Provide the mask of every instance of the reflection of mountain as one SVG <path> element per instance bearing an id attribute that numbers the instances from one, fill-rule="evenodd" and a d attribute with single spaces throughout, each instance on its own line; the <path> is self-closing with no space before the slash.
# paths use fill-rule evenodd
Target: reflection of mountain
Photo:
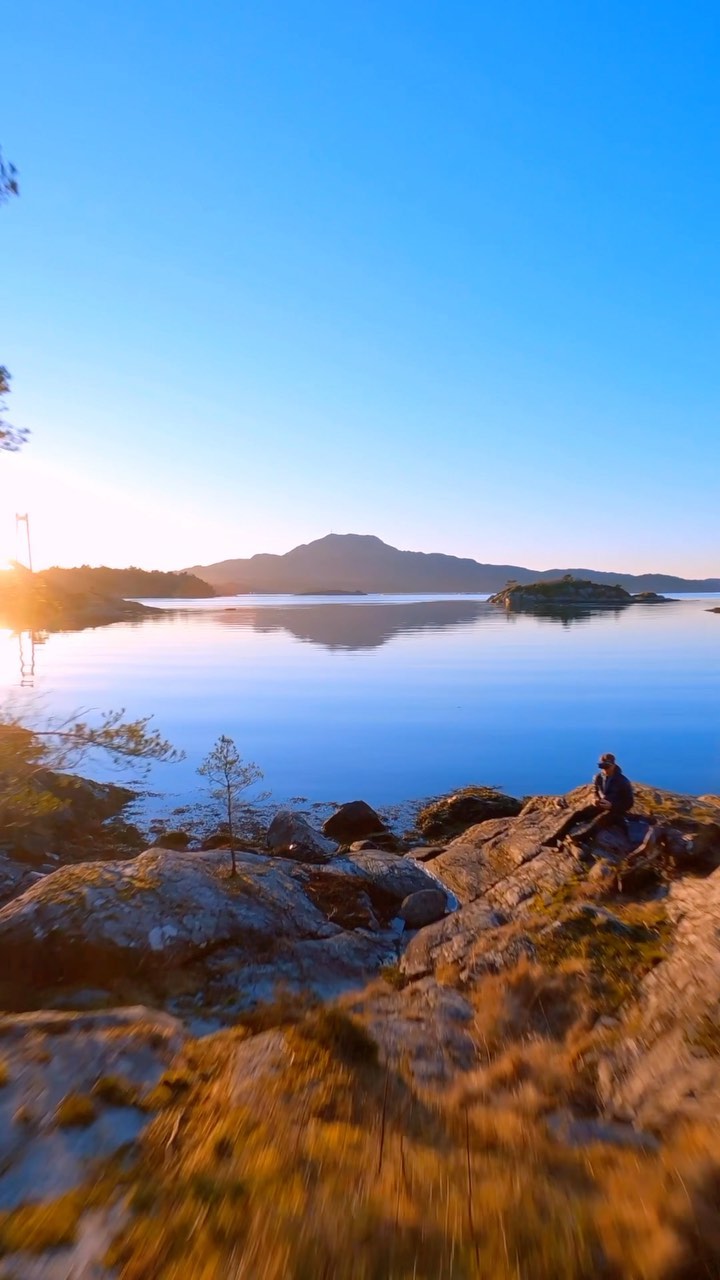
<path id="1" fill-rule="evenodd" d="M 497 616 L 483 601 L 433 601 L 390 604 L 313 604 L 282 607 L 241 608 L 224 611 L 219 617 L 227 626 L 250 627 L 262 633 L 285 630 L 300 640 L 333 649 L 357 650 L 378 648 L 399 634 L 429 630 L 440 630 L 459 625 L 470 625 L 483 616 L 488 620 Z"/>

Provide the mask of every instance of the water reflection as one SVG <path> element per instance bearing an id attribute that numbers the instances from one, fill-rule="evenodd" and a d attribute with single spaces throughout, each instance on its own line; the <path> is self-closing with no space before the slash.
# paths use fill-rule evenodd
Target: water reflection
<path id="1" fill-rule="evenodd" d="M 624 614 L 628 606 L 614 607 L 602 607 L 566 605 L 519 606 L 505 612 L 505 616 L 508 621 L 514 620 L 521 616 L 534 618 L 540 622 L 555 623 L 566 628 L 578 623 L 586 623 L 595 618 L 610 618 L 617 620 Z"/>
<path id="2" fill-rule="evenodd" d="M 369 650 L 379 648 L 401 634 L 445 630 L 449 628 L 468 626 L 495 615 L 496 609 L 484 602 L 444 600 L 440 601 L 358 605 L 342 604 L 317 604 L 228 609 L 218 616 L 223 624 L 235 628 L 248 627 L 262 634 L 284 631 L 302 642 L 314 644 L 330 650 Z"/>
<path id="3" fill-rule="evenodd" d="M 240 597 L 198 602 L 152 601 L 164 612 L 105 627 L 53 634 L 42 648 L 34 635 L 11 633 L 0 633 L 0 684 L 22 696 L 41 693 L 49 712 L 68 716 L 79 707 L 125 707 L 130 718 L 154 713 L 157 728 L 187 755 L 178 766 L 156 765 L 147 784 L 158 793 L 170 791 L 184 804 L 202 798 L 196 768 L 220 733 L 231 735 L 246 758 L 258 761 L 277 805 L 298 794 L 320 801 L 363 797 L 378 808 L 474 782 L 501 783 L 512 795 L 566 790 L 588 774 L 599 750 L 616 750 L 631 777 L 679 790 L 715 793 L 720 775 L 720 666 L 718 662 L 718 617 L 706 612 L 719 601 L 706 598 L 615 610 L 554 610 L 545 616 L 509 613 L 475 597 L 340 600 Z"/>
<path id="4" fill-rule="evenodd" d="M 225 609 L 219 616 L 222 624 L 235 628 L 250 628 L 259 633 L 285 632 L 302 642 L 314 644 L 330 650 L 368 650 L 382 647 L 399 635 L 471 626 L 482 623 L 515 625 L 521 616 L 531 616 L 542 623 L 559 624 L 566 628 L 579 623 L 587 623 L 598 617 L 618 619 L 624 612 L 622 608 L 562 606 L 544 606 L 511 611 L 505 611 L 484 601 L 437 600 L 381 604 L 324 604 L 248 607 Z"/>

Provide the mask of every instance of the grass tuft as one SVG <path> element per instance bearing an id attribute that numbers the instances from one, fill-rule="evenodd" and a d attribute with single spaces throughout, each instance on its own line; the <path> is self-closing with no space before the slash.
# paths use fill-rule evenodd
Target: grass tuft
<path id="1" fill-rule="evenodd" d="M 115 1075 L 109 1075 L 99 1078 L 93 1088 L 93 1095 L 106 1104 L 118 1107 L 127 1107 L 137 1105 L 138 1101 L 138 1092 L 133 1083 L 123 1076 Z"/>
<path id="2" fill-rule="evenodd" d="M 77 1093 L 70 1093 L 63 1098 L 56 1111 L 55 1118 L 56 1125 L 61 1128 L 86 1127 L 93 1123 L 97 1114 L 96 1105 L 91 1097 Z"/>
<path id="3" fill-rule="evenodd" d="M 78 1224 L 82 1211 L 82 1202 L 76 1194 L 71 1194 L 49 1201 L 20 1207 L 8 1213 L 0 1214 L 0 1256 L 21 1251 L 37 1254 L 55 1248 L 74 1243 Z"/>
<path id="4" fill-rule="evenodd" d="M 306 1018 L 297 1028 L 298 1034 L 305 1040 L 318 1044 L 333 1056 L 344 1062 L 354 1065 L 376 1065 L 378 1061 L 378 1044 L 367 1030 L 357 1020 L 339 1008 L 329 1007 L 322 1009 Z"/>

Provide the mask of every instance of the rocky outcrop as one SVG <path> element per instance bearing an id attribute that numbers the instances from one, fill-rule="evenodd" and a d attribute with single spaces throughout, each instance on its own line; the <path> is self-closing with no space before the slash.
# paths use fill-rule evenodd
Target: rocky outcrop
<path id="1" fill-rule="evenodd" d="M 356 841 L 387 833 L 388 829 L 381 817 L 365 801 L 358 800 L 342 804 L 323 824 L 323 834 L 343 845 L 349 845 Z"/>
<path id="2" fill-rule="evenodd" d="M 623 607 L 634 602 L 643 603 L 663 602 L 665 598 L 654 592 L 643 592 L 634 597 L 620 585 L 606 585 L 587 579 L 578 579 L 569 574 L 559 579 L 539 581 L 534 583 L 509 583 L 500 591 L 489 598 L 489 604 L 502 606 L 510 610 L 530 610 L 547 607 L 591 606 L 598 607 Z"/>
<path id="3" fill-rule="evenodd" d="M 375 989 L 350 1001 L 347 1007 L 353 1012 L 361 1014 L 373 1037 L 381 1047 L 384 1059 L 389 1062 L 404 1061 L 413 1081 L 422 1086 L 444 1086 L 460 1073 L 469 1071 L 477 1062 L 477 1049 L 471 1033 L 474 1011 L 470 1002 L 462 993 L 440 984 L 433 977 L 426 977 L 401 990 Z"/>
<path id="4" fill-rule="evenodd" d="M 279 1238 L 272 1275 L 320 1263 L 327 1274 L 385 1273 L 385 1215 L 411 1213 L 419 1231 L 392 1236 L 407 1275 L 425 1258 L 434 1274 L 454 1274 L 461 1256 L 477 1274 L 542 1274 L 708 1275 L 717 1271 L 717 1117 L 720 1106 L 720 868 L 715 871 L 717 797 L 685 798 L 638 787 L 638 807 L 657 820 L 642 857 L 661 859 L 657 882 L 634 900 L 619 886 L 634 838 L 607 832 L 594 843 L 595 864 L 578 862 L 568 841 L 589 797 L 588 789 L 529 802 L 518 816 L 478 823 L 432 861 L 433 878 L 418 860 L 362 847 L 313 863 L 240 850 L 233 878 L 227 853 L 193 854 L 154 849 L 131 862 L 76 866 L 50 875 L 0 912 L 0 954 L 20 982 L 19 959 L 46 984 L 54 965 L 64 989 L 37 993 L 90 1008 L 104 992 L 78 988 L 77 981 L 149 983 L 179 1020 L 139 1009 L 0 1017 L 0 1231 L 8 1226 L 2 1210 L 78 1188 L 81 1199 L 99 1168 L 90 1161 L 131 1150 L 106 1210 L 120 1215 L 95 1257 L 120 1271 L 145 1274 L 149 1241 L 189 1273 L 256 1273 Z M 10 1275 L 83 1274 L 78 1259 L 47 1251 L 38 1272 L 27 1251 L 2 1260 Z M 335 1225 L 344 1212 L 356 1237 L 337 1236 Z M 423 927 L 421 921 L 448 906 L 450 913 Z M 20 1215 L 11 1238 L 24 1240 Z"/>
<path id="5" fill-rule="evenodd" d="M 50 989 L 78 987 L 91 973 L 93 984 L 111 991 L 131 975 L 150 982 L 161 999 L 170 970 L 202 962 L 196 981 L 205 1010 L 244 1007 L 270 997 L 277 981 L 318 992 L 360 982 L 398 955 L 398 929 L 390 924 L 408 895 L 427 890 L 437 894 L 437 883 L 414 861 L 374 850 L 334 858 L 332 864 L 310 864 L 244 851 L 236 853 L 238 875 L 231 877 L 227 852 L 194 853 L 153 849 L 129 861 L 66 866 L 47 876 L 0 910 L 0 945 L 5 979 L 13 983 L 17 999 L 31 1005 L 38 994 Z"/>
<path id="6" fill-rule="evenodd" d="M 456 971 L 461 981 L 465 982 L 480 969 L 487 970 L 495 966 L 495 960 L 484 958 L 492 952 L 492 940 L 506 919 L 493 909 L 486 900 L 478 900 L 446 916 L 440 921 L 420 930 L 409 943 L 400 960 L 400 970 L 407 979 L 417 979 L 451 967 Z M 482 962 L 476 966 L 477 954 L 483 954 Z M 516 960 L 520 953 L 516 950 L 512 954 Z"/>
<path id="7" fill-rule="evenodd" d="M 447 896 L 441 889 L 426 889 L 417 891 L 404 899 L 398 912 L 399 918 L 403 920 L 407 929 L 418 929 L 434 923 L 443 918 L 447 909 Z"/>
<path id="8" fill-rule="evenodd" d="M 315 830 L 300 814 L 287 810 L 281 810 L 274 816 L 267 833 L 266 841 L 268 849 L 276 855 L 288 857 L 301 862 L 327 862 L 336 851 L 337 845 Z"/>
<path id="9" fill-rule="evenodd" d="M 229 877 L 226 855 L 220 851 L 201 854 L 153 849 L 130 861 L 67 866 L 49 875 L 0 911 L 0 943 L 6 972 L 25 984 L 74 981 L 91 972 L 97 981 L 150 969 L 155 970 L 183 965 L 224 944 L 241 944 L 249 954 L 282 938 L 323 937 L 334 929 L 304 895 L 282 861 L 247 853 L 238 856 L 238 877 Z"/>
<path id="10" fill-rule="evenodd" d="M 433 873 L 464 903 L 492 893 L 496 886 L 514 876 L 512 884 L 498 894 L 506 906 L 513 906 L 547 882 L 549 886 L 557 879 L 553 867 L 563 865 L 563 855 L 559 848 L 561 841 L 577 823 L 590 798 L 590 788 L 584 788 L 566 797 L 541 797 L 530 801 L 516 818 L 488 820 L 471 828 L 451 843 L 432 863 Z M 533 867 L 525 878 L 521 873 L 523 866 Z M 559 873 L 567 876 L 567 869 Z"/>
<path id="11" fill-rule="evenodd" d="M 431 841 L 447 841 L 479 823 L 495 818 L 517 817 L 522 808 L 522 803 L 494 788 L 471 786 L 449 795 L 442 797 L 423 807 L 416 816 L 415 825 L 425 838 Z"/>
<path id="12" fill-rule="evenodd" d="M 432 877 L 414 860 L 379 850 L 367 850 L 360 852 L 349 852 L 333 864 L 335 870 L 342 868 L 350 875 L 359 877 L 383 890 L 397 900 L 398 904 L 411 894 L 427 888 L 437 888 L 437 880 Z"/>
<path id="13" fill-rule="evenodd" d="M 673 885 L 668 901 L 668 915 L 675 924 L 670 955 L 643 980 L 638 1004 L 619 1027 L 613 1046 L 600 1062 L 599 1079 L 602 1101 L 610 1116 L 652 1128 L 661 1128 L 670 1120 L 720 1114 L 720 869 L 705 879 L 686 879 Z"/>

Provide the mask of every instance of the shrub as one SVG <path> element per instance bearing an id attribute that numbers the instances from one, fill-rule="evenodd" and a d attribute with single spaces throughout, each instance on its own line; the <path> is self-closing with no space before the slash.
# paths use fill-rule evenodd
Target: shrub
<path id="1" fill-rule="evenodd" d="M 63 1098 L 57 1109 L 55 1117 L 58 1127 L 66 1128 L 75 1127 L 84 1127 L 90 1125 L 96 1118 L 96 1107 L 92 1098 L 86 1095 L 75 1093 L 70 1093 Z"/>
<path id="2" fill-rule="evenodd" d="M 77 1227 L 82 1208 L 79 1198 L 74 1195 L 66 1195 L 52 1201 L 22 1206 L 11 1212 L 0 1215 L 0 1255 L 22 1251 L 41 1253 L 49 1249 L 72 1244 L 76 1237 Z"/>
<path id="3" fill-rule="evenodd" d="M 137 1090 L 132 1082 L 121 1076 L 106 1075 L 100 1078 L 93 1087 L 93 1095 L 109 1105 L 124 1107 L 136 1105 L 138 1098 Z"/>
<path id="4" fill-rule="evenodd" d="M 356 1020 L 338 1008 L 327 1007 L 308 1017 L 298 1028 L 299 1033 L 304 1039 L 316 1043 L 343 1061 L 355 1065 L 376 1065 L 378 1061 L 378 1045 L 368 1031 Z"/>

